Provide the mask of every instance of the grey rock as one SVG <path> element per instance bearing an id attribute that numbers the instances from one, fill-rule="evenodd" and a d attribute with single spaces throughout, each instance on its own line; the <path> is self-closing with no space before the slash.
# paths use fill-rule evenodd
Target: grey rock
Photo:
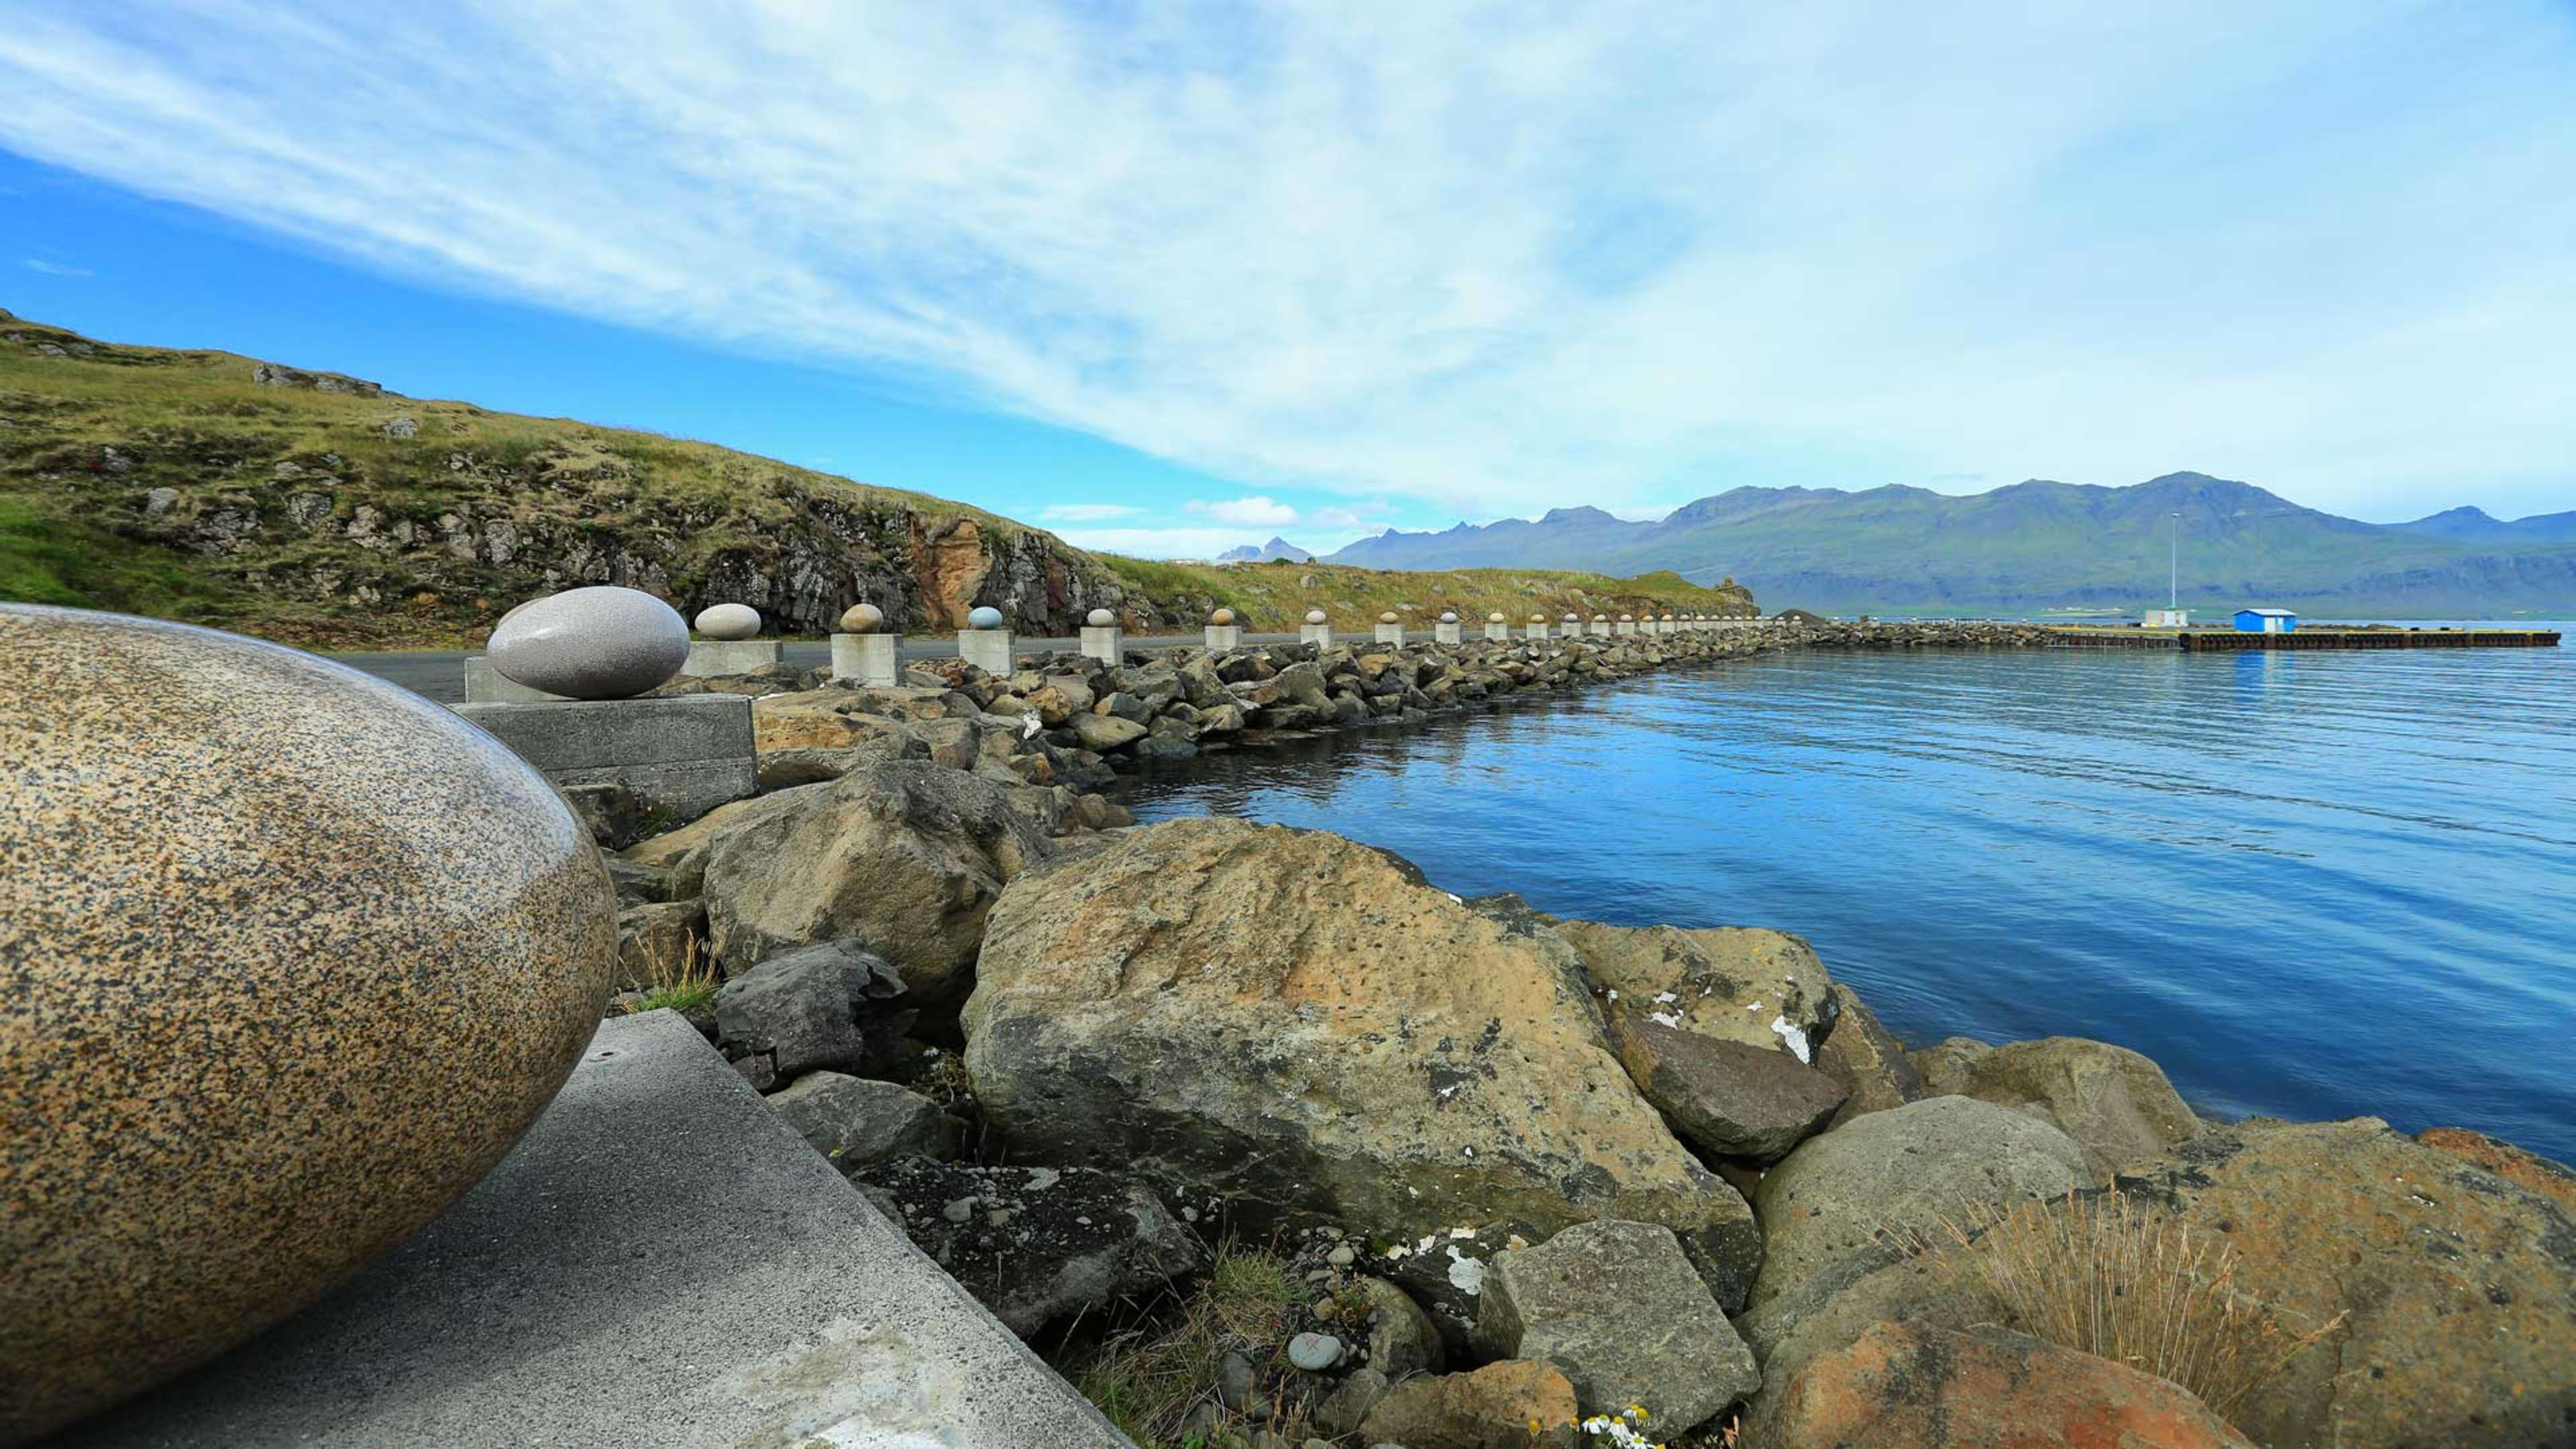
<path id="1" fill-rule="evenodd" d="M 1658 1436 L 1687 1431 L 1755 1392 L 1763 1382 L 1752 1353 L 1736 1335 L 1669 1228 L 1607 1219 L 1571 1226 L 1537 1247 L 1502 1252 L 1486 1275 L 1476 1334 L 1479 1349 L 1498 1358 L 1539 1360 L 1555 1365 L 1573 1385 L 1584 1411 L 1616 1414 L 1630 1404 L 1643 1405 Z"/>
<path id="2" fill-rule="evenodd" d="M 685 621 L 665 602 L 641 591 L 611 586 L 587 586 L 522 604 L 495 629 L 486 647 L 493 669 L 516 683 L 554 695 L 587 700 L 628 698 L 654 688 L 674 676 L 687 661 L 689 637 Z"/>
<path id="3" fill-rule="evenodd" d="M 1360 1289 L 1370 1301 L 1365 1350 L 1368 1365 L 1395 1381 L 1415 1373 L 1438 1372 L 1444 1365 L 1444 1343 L 1439 1327 L 1424 1308 L 1396 1284 L 1383 1278 L 1367 1277 L 1360 1280 Z"/>
<path id="4" fill-rule="evenodd" d="M 1085 713 L 1072 718 L 1071 726 L 1082 748 L 1108 753 L 1125 748 L 1144 738 L 1149 733 L 1145 725 L 1114 715 Z"/>
<path id="5" fill-rule="evenodd" d="M 399 416 L 387 421 L 383 426 L 388 437 L 397 440 L 407 440 L 418 436 L 419 424 L 414 418 L 407 416 Z"/>
<path id="6" fill-rule="evenodd" d="M 712 971 L 702 949 L 704 914 L 702 903 L 696 900 L 629 905 L 618 911 L 619 963 L 615 986 L 621 990 L 648 990 L 662 983 L 674 983 L 696 972 Z"/>
<path id="7" fill-rule="evenodd" d="M 1835 1013 L 1829 1033 L 1815 1054 L 1815 1065 L 1845 1090 L 1845 1100 L 1825 1126 L 1829 1131 L 1862 1114 L 1890 1109 L 1919 1099 L 1926 1094 L 1925 1084 L 1903 1048 L 1854 991 L 1845 983 L 1835 983 L 1828 991 Z"/>
<path id="8" fill-rule="evenodd" d="M 1249 1358 L 1239 1352 L 1228 1352 L 1220 1359 L 1216 1380 L 1216 1390 L 1220 1401 L 1230 1410 L 1240 1413 L 1248 1409 L 1256 1389 L 1256 1377 L 1254 1367 Z"/>
<path id="9" fill-rule="evenodd" d="M 1844 1090 L 1829 1077 L 1778 1048 L 1700 1034 L 1622 1009 L 1608 1013 L 1613 1048 L 1646 1097 L 1669 1117 L 1685 1140 L 1710 1153 L 1765 1165 L 1784 1156 L 1800 1141 L 1818 1130 L 1844 1101 Z"/>
<path id="10" fill-rule="evenodd" d="M 1316 1426 L 1337 1438 L 1355 1433 L 1368 1413 L 1390 1390 L 1392 1379 L 1372 1366 L 1356 1369 L 1320 1401 L 1315 1410 Z"/>
<path id="11" fill-rule="evenodd" d="M 715 998 L 720 1045 L 729 1056 L 766 1055 L 780 1079 L 825 1069 L 855 1070 L 889 1050 L 909 1022 L 886 1006 L 904 995 L 904 982 L 893 966 L 855 940 L 836 940 L 778 953 L 726 981 Z M 862 1010 L 873 1019 L 863 1026 Z"/>
<path id="12" fill-rule="evenodd" d="M 801 1076 L 766 1101 L 803 1137 L 846 1175 L 905 1154 L 944 1159 L 956 1153 L 964 1125 L 940 1109 L 939 1104 L 895 1084 L 818 1070 Z"/>
<path id="13" fill-rule="evenodd" d="M 2085 1179 L 2083 1150 L 2054 1127 L 2020 1113 L 1965 1097 L 1939 1096 L 1863 1117 L 1805 1143 L 1769 1171 L 1751 1197 L 1764 1230 L 1765 1260 L 1748 1305 L 1756 1310 L 1780 1300 L 1809 1301 L 1876 1265 L 1888 1239 L 1931 1234 L 1983 1208 L 2064 1194 Z"/>
<path id="14" fill-rule="evenodd" d="M 1332 1335 L 1318 1332 L 1303 1332 L 1292 1337 L 1287 1346 L 1287 1356 L 1294 1367 L 1307 1372 L 1322 1372 L 1340 1361 L 1345 1348 L 1340 1339 Z"/>
<path id="15" fill-rule="evenodd" d="M 2200 1134 L 2203 1126 L 2154 1062 L 2139 1053 L 2108 1043 L 2081 1038 L 2056 1037 L 2004 1044 L 1989 1051 L 1957 1054 L 1955 1069 L 1945 1062 L 1944 1077 L 1958 1093 L 2030 1114 L 2059 1128 L 2083 1147 L 2092 1180 L 2106 1183 L 2117 1170 L 2161 1155 Z"/>
<path id="16" fill-rule="evenodd" d="M 1149 1190 L 1104 1172 L 1078 1168 L 998 1167 L 938 1163 L 922 1157 L 899 1157 L 860 1170 L 858 1179 L 893 1193 L 913 1241 L 1023 1338 L 1079 1311 L 1150 1291 L 1205 1265 L 1205 1248 L 1194 1232 Z M 996 1209 L 1008 1212 L 998 1225 L 989 1216 Z"/>

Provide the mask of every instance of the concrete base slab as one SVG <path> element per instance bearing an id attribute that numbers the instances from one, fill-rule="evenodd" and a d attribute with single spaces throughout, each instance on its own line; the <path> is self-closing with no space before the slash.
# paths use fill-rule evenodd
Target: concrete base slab
<path id="1" fill-rule="evenodd" d="M 1455 646 L 1461 643 L 1461 625 L 1453 622 L 1439 622 L 1434 625 L 1435 643 L 1444 646 Z"/>
<path id="2" fill-rule="evenodd" d="M 1312 644 L 1327 649 L 1332 647 L 1334 635 L 1332 627 L 1328 624 L 1305 624 L 1300 627 L 1300 643 Z"/>
<path id="3" fill-rule="evenodd" d="M 1527 626 L 1526 638 L 1531 642 L 1546 642 L 1550 636 L 1549 626 L 1543 623 L 1537 623 Z"/>
<path id="4" fill-rule="evenodd" d="M 1079 651 L 1085 657 L 1114 666 L 1123 665 L 1123 628 L 1117 625 L 1099 626 L 1085 626 L 1079 632 Z"/>
<path id="5" fill-rule="evenodd" d="M 468 702 L 512 702 L 527 703 L 556 701 L 564 698 L 522 685 L 499 673 L 485 656 L 475 654 L 464 659 L 464 700 Z"/>
<path id="6" fill-rule="evenodd" d="M 1381 623 L 1375 626 L 1375 642 L 1400 646 L 1405 643 L 1405 631 L 1401 624 Z"/>
<path id="7" fill-rule="evenodd" d="M 851 681 L 867 687 L 894 687 L 898 676 L 898 639 L 890 634 L 864 634 L 834 633 L 830 639 L 832 677 L 837 681 Z"/>
<path id="8" fill-rule="evenodd" d="M 1006 676 L 1015 671 L 1012 631 L 1005 629 L 971 629 L 959 631 L 957 635 L 959 653 L 965 662 L 991 675 Z"/>
<path id="9" fill-rule="evenodd" d="M 1211 625 L 1203 627 L 1203 647 L 1212 652 L 1241 647 L 1243 631 L 1240 625 Z"/>
<path id="10" fill-rule="evenodd" d="M 1611 633 L 1611 626 L 1608 622 L 1596 620 L 1590 626 L 1590 632 L 1593 637 L 1609 637 Z"/>
<path id="11" fill-rule="evenodd" d="M 757 769 L 750 696 L 704 694 L 642 699 L 524 703 L 471 703 L 455 706 L 458 713 L 505 744 L 559 785 L 614 783 L 627 787 L 645 810 L 668 812 L 675 825 L 695 819 L 717 806 L 755 793 Z"/>
<path id="12" fill-rule="evenodd" d="M 780 663 L 780 640 L 722 640 L 692 639 L 688 658 L 680 673 L 685 676 L 706 677 L 749 673 Z"/>
<path id="13" fill-rule="evenodd" d="M 606 1022 L 560 1097 L 501 1165 L 422 1235 L 307 1312 L 203 1368 L 51 1441 L 53 1449 L 595 1449 L 806 1449 L 1133 1449 L 1097 1412 L 892 1227 L 677 1015 L 661 1012 Z"/>

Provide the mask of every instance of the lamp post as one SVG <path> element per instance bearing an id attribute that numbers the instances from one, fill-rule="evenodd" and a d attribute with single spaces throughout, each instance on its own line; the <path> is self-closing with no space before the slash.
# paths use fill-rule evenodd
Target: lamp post
<path id="1" fill-rule="evenodd" d="M 2170 525 L 2169 534 L 2169 608 L 2178 610 L 2178 543 L 2179 511 L 2169 512 Z"/>

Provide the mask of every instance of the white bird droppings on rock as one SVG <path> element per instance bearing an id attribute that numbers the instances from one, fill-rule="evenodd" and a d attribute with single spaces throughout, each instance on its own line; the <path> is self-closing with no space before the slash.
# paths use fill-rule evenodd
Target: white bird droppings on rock
<path id="1" fill-rule="evenodd" d="M 1812 1054 L 1806 1033 L 1783 1017 L 1776 1017 L 1770 1029 L 1780 1036 L 1785 1045 L 1802 1063 L 1812 1064 Z"/>

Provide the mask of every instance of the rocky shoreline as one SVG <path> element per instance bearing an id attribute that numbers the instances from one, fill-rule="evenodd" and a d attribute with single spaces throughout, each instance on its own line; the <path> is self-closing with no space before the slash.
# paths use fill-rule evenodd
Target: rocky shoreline
<path id="1" fill-rule="evenodd" d="M 1127 768 L 1332 729 L 1375 726 L 1783 648 L 2037 647 L 2040 628 L 1865 623 L 1463 646 L 1292 645 L 1135 655 L 1122 665 L 1036 654 L 1006 677 L 939 662 L 879 691 L 760 676 L 685 685 L 753 693 L 763 793 L 642 841 L 609 800 L 583 802 L 616 857 L 626 1008 L 679 1005 L 793 1126 L 1005 1322 L 1084 1377 L 1110 1320 L 1131 1336 L 1208 1315 L 1202 1384 L 1119 1417 L 1144 1442 L 1311 1449 L 1316 1445 L 2089 1443 L 2106 1423 L 2140 1443 L 2317 1446 L 2576 1441 L 2576 1176 L 2504 1143 L 2451 1128 L 2407 1138 L 2377 1121 L 2204 1123 L 2144 1056 L 2087 1039 L 1903 1048 L 1801 938 L 1767 930 L 1558 919 L 1506 897 L 1460 901 L 1396 856 L 1328 834 L 1201 818 L 1138 828 L 1100 789 Z M 2072 1335 L 2051 1295 L 2109 1291 L 2191 1354 L 2144 1358 L 2133 1340 Z M 1248 1262 L 1279 1291 L 1241 1308 Z"/>

